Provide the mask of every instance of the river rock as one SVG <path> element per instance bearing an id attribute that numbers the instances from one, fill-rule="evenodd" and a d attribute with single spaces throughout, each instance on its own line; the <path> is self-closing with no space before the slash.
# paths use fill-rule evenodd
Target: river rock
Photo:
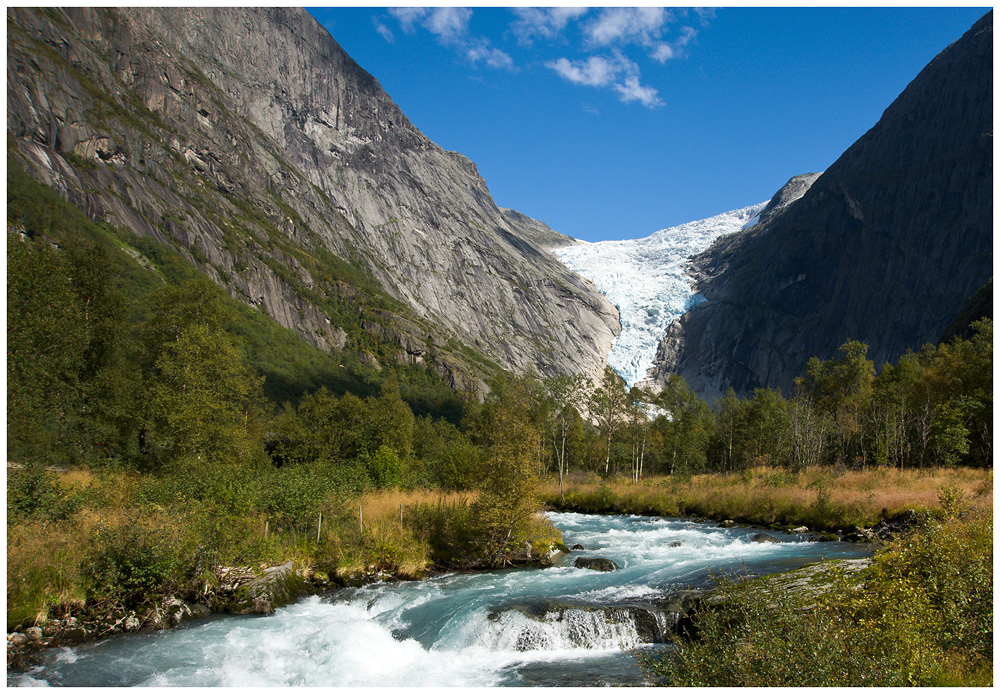
<path id="1" fill-rule="evenodd" d="M 663 643 L 681 615 L 676 611 L 682 609 L 672 603 L 666 607 L 655 604 L 633 602 L 605 605 L 572 600 L 542 599 L 494 608 L 486 615 L 490 622 L 505 622 L 505 614 L 515 612 L 541 624 L 563 624 L 565 638 L 578 646 L 593 647 L 593 640 L 604 630 L 600 624 L 632 627 L 635 640 L 641 643 Z M 533 650 L 544 646 L 547 637 L 546 630 L 537 632 L 529 627 L 522 630 L 515 643 L 515 649 L 519 651 Z"/>
<path id="2" fill-rule="evenodd" d="M 719 523 L 718 527 L 723 528 L 735 528 L 738 524 L 734 520 L 728 519 Z"/>
<path id="3" fill-rule="evenodd" d="M 794 534 L 803 534 L 809 532 L 809 529 L 805 526 L 801 526 L 791 529 L 787 532 Z"/>
<path id="4" fill-rule="evenodd" d="M 605 558 L 595 557 L 580 557 L 575 560 L 574 565 L 577 568 L 606 572 L 614 571 L 619 569 L 618 565 L 613 561 Z"/>
<path id="5" fill-rule="evenodd" d="M 760 543 L 779 543 L 780 541 L 776 538 L 767 534 L 762 533 L 755 535 L 751 538 L 753 542 Z"/>
<path id="6" fill-rule="evenodd" d="M 41 628 L 36 626 L 32 626 L 25 630 L 25 635 L 28 641 L 40 641 L 43 637 L 43 632 Z"/>
<path id="7" fill-rule="evenodd" d="M 673 541 L 668 544 L 668 547 L 673 548 L 679 547 L 683 544 L 679 541 Z"/>
<path id="8" fill-rule="evenodd" d="M 236 590 L 236 598 L 230 611 L 235 614 L 271 614 L 277 608 L 295 601 L 305 590 L 305 581 L 302 575 L 296 571 L 293 562 L 289 561 L 282 565 L 268 568 Z"/>
<path id="9" fill-rule="evenodd" d="M 575 544 L 569 549 L 572 550 L 585 550 L 584 546 L 578 543 L 579 544 Z"/>

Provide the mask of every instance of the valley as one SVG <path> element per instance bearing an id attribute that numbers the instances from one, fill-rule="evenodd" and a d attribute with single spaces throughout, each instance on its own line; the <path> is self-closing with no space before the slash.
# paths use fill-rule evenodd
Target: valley
<path id="1" fill-rule="evenodd" d="M 582 241 L 495 201 L 476 163 L 431 141 L 335 39 L 336 31 L 299 8 L 32 8 L 8 7 L 7 270 L 7 585 L 8 685 L 127 686 L 565 686 L 667 684 L 706 686 L 980 686 L 992 683 L 992 11 L 933 59 L 861 138 L 821 173 L 795 173 L 768 200 L 628 240 Z M 622 106 L 655 110 L 667 103 L 639 81 L 639 66 L 619 51 L 583 62 L 550 61 L 543 68 L 578 86 L 608 88 Z M 439 47 L 461 52 L 474 69 L 503 68 L 502 51 L 459 31 L 472 12 L 411 9 L 374 17 L 370 29 L 391 45 L 390 14 L 403 32 L 444 31 L 435 18 L 459 22 Z M 639 42 L 660 63 L 681 55 L 698 30 L 675 43 Z M 789 589 L 821 573 L 822 598 Z M 508 65 L 508 78 L 534 79 L 540 73 Z M 581 31 L 615 13 L 592 10 Z M 522 48 L 541 35 L 518 33 Z"/>

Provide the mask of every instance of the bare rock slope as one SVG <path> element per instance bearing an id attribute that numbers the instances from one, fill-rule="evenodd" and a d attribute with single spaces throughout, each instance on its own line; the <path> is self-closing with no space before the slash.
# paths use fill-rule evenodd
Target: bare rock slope
<path id="1" fill-rule="evenodd" d="M 170 243 L 235 297 L 255 306 L 321 349 L 358 348 L 366 331 L 397 342 L 400 361 L 430 360 L 460 388 L 475 389 L 491 361 L 516 371 L 599 374 L 618 326 L 617 311 L 586 282 L 566 269 L 542 247 L 538 222 L 499 210 L 474 164 L 462 155 L 442 150 L 417 130 L 378 85 L 305 11 L 291 8 L 8 9 L 8 137 L 19 163 L 98 220 Z"/>

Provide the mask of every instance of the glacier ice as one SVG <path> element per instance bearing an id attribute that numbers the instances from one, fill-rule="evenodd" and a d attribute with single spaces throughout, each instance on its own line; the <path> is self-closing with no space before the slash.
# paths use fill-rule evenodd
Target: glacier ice
<path id="1" fill-rule="evenodd" d="M 691 257 L 708 248 L 717 237 L 752 226 L 766 205 L 767 201 L 758 204 L 658 231 L 645 238 L 591 243 L 581 241 L 576 245 L 559 248 L 552 251 L 567 267 L 590 280 L 619 309 L 622 328 L 608 356 L 608 364 L 631 386 L 644 379 L 653 362 L 659 342 L 670 324 L 695 305 L 706 299 L 695 293 L 684 266 Z"/>

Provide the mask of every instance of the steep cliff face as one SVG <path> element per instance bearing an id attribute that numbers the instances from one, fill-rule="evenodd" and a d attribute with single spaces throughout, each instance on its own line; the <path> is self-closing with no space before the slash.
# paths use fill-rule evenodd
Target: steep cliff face
<path id="1" fill-rule="evenodd" d="M 843 341 L 856 338 L 869 344 L 869 356 L 878 366 L 939 337 L 973 294 L 992 276 L 992 158 L 993 136 L 992 81 L 992 11 L 927 66 L 884 113 L 880 121 L 813 182 L 804 194 L 749 229 L 721 240 L 693 262 L 699 291 L 708 299 L 675 323 L 661 345 L 656 363 L 659 378 L 676 371 L 704 395 L 713 396 L 730 386 L 745 395 L 762 386 L 790 389 L 809 357 L 832 358 Z"/>
<path id="2" fill-rule="evenodd" d="M 460 154 L 444 151 L 419 132 L 383 91 L 306 12 L 296 9 L 180 8 L 75 9 L 8 9 L 8 135 L 21 164 L 98 220 L 170 243 L 234 296 L 256 306 L 315 345 L 329 350 L 362 343 L 358 330 L 397 341 L 401 360 L 432 358 L 463 387 L 472 388 L 489 359 L 517 371 L 599 373 L 618 326 L 615 307 L 540 247 L 533 220 L 513 219 L 497 208 L 474 164 Z"/>

